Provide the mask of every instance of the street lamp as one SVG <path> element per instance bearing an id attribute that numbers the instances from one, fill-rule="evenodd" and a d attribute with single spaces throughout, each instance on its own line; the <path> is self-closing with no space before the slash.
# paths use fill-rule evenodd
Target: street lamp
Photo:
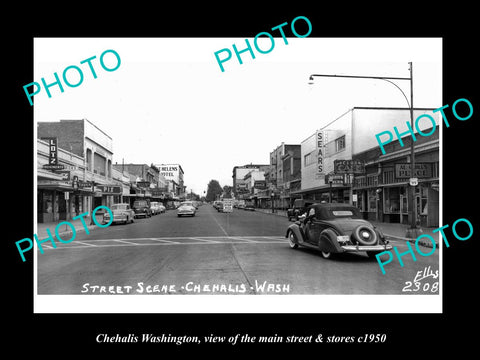
<path id="1" fill-rule="evenodd" d="M 347 75 L 317 74 L 310 75 L 309 80 L 309 85 L 313 84 L 314 77 L 330 77 L 353 78 L 374 79 L 386 81 L 395 86 L 403 95 L 408 105 L 410 112 L 411 128 L 414 129 L 413 108 L 413 63 L 409 61 L 410 69 L 409 67 L 410 77 L 391 77 L 369 76 Z M 410 185 L 409 193 L 411 212 L 411 217 L 410 228 L 407 229 L 406 236 L 412 238 L 416 238 L 422 233 L 421 229 L 417 227 L 416 218 L 417 220 L 417 213 L 415 204 L 415 186 Z M 410 81 L 410 103 L 407 97 L 401 88 L 391 80 L 405 80 Z M 411 151 L 411 177 L 414 177 L 415 173 L 415 162 L 414 143 L 412 138 L 410 149 Z"/>

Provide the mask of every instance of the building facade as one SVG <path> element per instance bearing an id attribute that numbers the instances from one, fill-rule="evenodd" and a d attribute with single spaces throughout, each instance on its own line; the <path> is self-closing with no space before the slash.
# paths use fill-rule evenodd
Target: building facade
<path id="1" fill-rule="evenodd" d="M 416 223 L 422 227 L 439 227 L 439 179 L 440 175 L 439 148 L 439 132 L 437 131 L 427 138 L 419 136 L 414 143 L 415 161 L 415 170 L 412 176 L 410 147 L 412 140 L 411 136 L 403 139 L 404 146 L 402 148 L 397 140 L 384 146 L 387 154 L 383 155 L 378 147 L 354 155 L 353 159 L 365 163 L 365 175 L 356 175 L 352 186 L 354 203 L 360 210 L 366 219 L 387 222 L 410 224 L 411 220 L 409 190 L 411 186 L 408 180 L 412 177 L 418 178 L 418 185 L 414 186 L 415 193 L 414 202 L 417 216 Z"/>
<path id="2" fill-rule="evenodd" d="M 410 108 L 401 108 L 356 107 L 349 110 L 314 133 L 301 143 L 301 189 L 290 194 L 317 201 L 334 202 L 354 204 L 360 208 L 365 218 L 372 220 L 408 223 L 408 200 L 406 183 L 410 178 L 409 159 L 411 136 L 406 132 L 407 128 L 406 122 L 410 123 Z M 439 151 L 437 130 L 432 136 L 424 137 L 417 134 L 415 143 L 416 165 L 415 175 L 419 178 L 420 185 L 416 189 L 416 204 L 419 216 L 418 222 L 425 226 L 438 226 L 438 167 Z M 397 140 L 385 145 L 386 155 L 382 154 L 375 135 L 387 130 L 393 132 L 395 126 L 400 133 L 405 133 L 401 142 Z M 419 108 L 414 110 L 414 119 L 423 114 L 428 114 L 434 118 L 436 126 L 439 125 L 439 115 L 431 113 L 433 109 Z M 422 133 L 431 133 L 433 123 L 426 121 L 418 124 Z"/>
<path id="3" fill-rule="evenodd" d="M 112 160 L 113 150 L 111 137 L 87 119 L 80 120 L 61 120 L 57 122 L 38 122 L 37 127 L 37 193 L 38 209 L 37 213 L 39 222 L 46 222 L 70 219 L 75 214 L 87 211 L 90 212 L 99 205 L 110 206 L 114 203 L 114 196 L 121 195 L 121 190 L 113 179 L 112 174 Z M 63 180 L 58 179 L 59 173 Z"/>
<path id="4" fill-rule="evenodd" d="M 235 198 L 239 199 L 243 199 L 250 196 L 250 192 L 247 188 L 247 184 L 248 180 L 245 179 L 245 176 L 253 170 L 262 171 L 264 174 L 263 176 L 265 177 L 265 172 L 268 172 L 269 165 L 253 164 L 248 164 L 241 166 L 234 166 L 232 173 L 232 177 L 233 191 Z"/>
<path id="5" fill-rule="evenodd" d="M 185 191 L 186 187 L 184 183 L 184 171 L 180 164 L 154 164 L 159 169 L 159 173 L 166 181 L 166 185 L 171 193 L 172 191 L 176 197 L 183 198 L 185 197 Z"/>

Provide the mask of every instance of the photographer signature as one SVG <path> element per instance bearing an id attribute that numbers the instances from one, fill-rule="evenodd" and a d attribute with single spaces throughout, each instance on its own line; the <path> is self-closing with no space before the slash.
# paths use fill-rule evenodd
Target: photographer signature
<path id="1" fill-rule="evenodd" d="M 406 281 L 404 286 L 401 292 L 416 292 L 421 290 L 424 292 L 430 292 L 434 293 L 438 292 L 439 282 L 438 280 L 432 283 L 430 282 L 425 282 L 422 286 L 422 281 L 426 279 L 438 279 L 439 275 L 439 270 L 432 271 L 431 266 L 429 266 L 417 272 L 412 283 L 412 281 Z"/>

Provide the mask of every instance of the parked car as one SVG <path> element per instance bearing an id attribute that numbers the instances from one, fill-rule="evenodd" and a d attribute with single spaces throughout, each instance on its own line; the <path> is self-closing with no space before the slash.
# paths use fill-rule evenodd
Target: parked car
<path id="1" fill-rule="evenodd" d="M 300 215 L 304 213 L 311 204 L 315 203 L 316 202 L 312 200 L 300 199 L 295 199 L 294 203 L 292 208 L 287 209 L 287 216 L 289 221 L 292 219 L 297 220 Z"/>
<path id="2" fill-rule="evenodd" d="M 180 217 L 186 215 L 195 216 L 196 210 L 196 209 L 191 202 L 182 202 L 178 208 L 177 209 L 177 216 Z"/>
<path id="3" fill-rule="evenodd" d="M 111 206 L 110 209 L 113 214 L 113 219 L 112 223 L 122 223 L 126 224 L 134 221 L 135 214 L 133 210 L 131 209 L 129 204 L 123 203 L 119 203 Z M 106 224 L 110 222 L 110 215 L 108 211 L 103 214 L 103 224 Z"/>
<path id="4" fill-rule="evenodd" d="M 158 207 L 159 206 L 160 213 L 164 213 L 166 212 L 166 208 L 163 204 L 159 203 Z"/>
<path id="5" fill-rule="evenodd" d="M 160 213 L 159 203 L 157 202 L 152 202 L 150 203 L 150 207 L 152 214 L 152 215 L 156 215 Z"/>
<path id="6" fill-rule="evenodd" d="M 135 213 L 135 217 L 137 218 L 140 216 L 147 217 L 151 217 L 152 213 L 149 204 L 150 203 L 146 200 L 136 200 L 133 205 L 133 209 Z"/>
<path id="7" fill-rule="evenodd" d="M 383 251 L 392 249 L 388 242 L 381 231 L 366 220 L 362 219 L 359 211 L 356 207 L 346 204 L 319 204 L 317 203 L 309 206 L 305 215 L 301 216 L 299 220 L 289 226 L 286 232 L 290 247 L 294 249 L 300 246 L 310 247 L 320 250 L 323 257 L 328 259 L 333 254 L 348 252 L 366 252 L 369 257 L 375 257 L 375 255 Z"/>
<path id="8" fill-rule="evenodd" d="M 243 209 L 249 211 L 255 211 L 255 209 L 253 205 L 251 204 L 248 204 L 244 205 Z"/>

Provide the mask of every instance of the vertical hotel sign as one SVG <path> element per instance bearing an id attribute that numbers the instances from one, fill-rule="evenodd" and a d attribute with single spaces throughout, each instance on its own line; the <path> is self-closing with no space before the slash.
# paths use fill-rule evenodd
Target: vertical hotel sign
<path id="1" fill-rule="evenodd" d="M 57 138 L 55 137 L 53 138 L 47 138 L 46 140 L 48 141 L 49 147 L 49 165 L 57 165 L 58 163 L 58 157 L 57 142 Z"/>
<path id="2" fill-rule="evenodd" d="M 47 141 L 49 147 L 48 164 L 43 164 L 43 169 L 54 170 L 60 170 L 64 169 L 64 165 L 62 164 L 58 164 L 58 155 L 57 138 L 55 137 L 49 137 L 47 138 L 40 138 L 43 140 Z"/>
<path id="3" fill-rule="evenodd" d="M 316 135 L 316 140 L 317 162 L 317 166 L 316 177 L 319 178 L 320 176 L 325 174 L 324 167 L 325 145 L 327 140 L 326 137 L 326 132 L 321 130 L 317 130 Z"/>

